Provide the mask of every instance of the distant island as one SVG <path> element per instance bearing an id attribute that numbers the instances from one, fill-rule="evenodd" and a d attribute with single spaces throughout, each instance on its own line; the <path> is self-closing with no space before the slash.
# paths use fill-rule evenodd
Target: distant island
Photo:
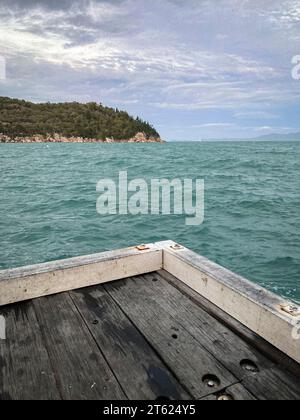
<path id="1" fill-rule="evenodd" d="M 202 141 L 220 142 L 221 141 L 300 141 L 300 132 L 295 132 L 297 133 L 286 133 L 284 134 L 274 133 L 257 137 L 243 138 L 234 138 L 204 139 Z"/>
<path id="2" fill-rule="evenodd" d="M 281 134 L 275 133 L 267 135 L 259 136 L 261 137 L 256 137 L 255 140 L 266 141 L 300 141 L 300 132 L 296 132 L 298 133 L 291 133 Z"/>
<path id="3" fill-rule="evenodd" d="M 0 97 L 0 143 L 40 143 L 44 142 L 65 143 L 70 142 L 79 143 L 98 142 L 103 143 L 128 142 L 135 143 L 162 142 L 159 134 L 153 126 L 139 118 L 133 118 L 126 112 L 103 106 L 102 104 L 92 103 L 83 104 L 75 102 L 71 103 L 43 103 L 37 104 L 22 100 Z"/>

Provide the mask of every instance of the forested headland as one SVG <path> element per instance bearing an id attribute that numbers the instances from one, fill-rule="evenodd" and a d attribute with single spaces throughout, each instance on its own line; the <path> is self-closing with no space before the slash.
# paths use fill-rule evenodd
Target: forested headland
<path id="1" fill-rule="evenodd" d="M 13 99 L 6 97 L 0 97 L 0 142 L 40 142 L 45 141 L 62 142 L 83 141 L 116 142 L 120 141 L 143 142 L 161 142 L 160 136 L 153 126 L 139 118 L 135 118 L 131 116 L 126 112 L 118 109 L 106 107 L 101 104 L 93 103 L 84 104 L 75 102 L 71 103 L 43 103 L 37 104 L 23 100 Z"/>

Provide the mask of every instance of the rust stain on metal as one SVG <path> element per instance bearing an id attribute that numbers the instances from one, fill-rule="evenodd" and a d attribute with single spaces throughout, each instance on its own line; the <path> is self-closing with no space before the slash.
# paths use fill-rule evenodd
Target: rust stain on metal
<path id="1" fill-rule="evenodd" d="M 171 245 L 171 249 L 175 250 L 176 251 L 185 249 L 184 247 L 178 244 L 173 244 L 175 245 Z"/>
<path id="2" fill-rule="evenodd" d="M 204 276 L 202 279 L 204 283 L 205 286 L 207 286 L 208 282 L 208 277 Z"/>
<path id="3" fill-rule="evenodd" d="M 281 306 L 281 310 L 286 313 L 294 317 L 299 317 L 300 315 L 300 307 L 296 306 L 298 305 L 288 304 L 284 304 L 282 305 Z"/>
<path id="4" fill-rule="evenodd" d="M 142 251 L 150 250 L 150 247 L 146 245 L 140 245 L 136 247 L 137 250 Z"/>

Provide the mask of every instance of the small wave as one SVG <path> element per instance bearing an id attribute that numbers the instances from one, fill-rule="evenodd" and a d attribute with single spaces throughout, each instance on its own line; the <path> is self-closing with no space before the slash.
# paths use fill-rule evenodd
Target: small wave
<path id="1" fill-rule="evenodd" d="M 285 267 L 290 267 L 294 265 L 294 264 L 298 264 L 300 267 L 300 262 L 296 260 L 292 257 L 291 256 L 288 256 L 284 257 L 278 257 L 269 261 L 266 262 L 265 265 L 270 267 L 275 268 L 280 267 L 278 268 L 282 269 Z"/>
<path id="2" fill-rule="evenodd" d="M 246 209 L 250 210 L 263 211 L 267 211 L 265 212 L 272 211 L 270 212 L 276 211 L 278 205 L 283 204 L 283 199 L 279 198 L 277 198 L 272 200 L 258 199 L 248 200 L 250 199 L 243 200 L 236 203 L 236 207 L 241 209 L 241 211 Z"/>

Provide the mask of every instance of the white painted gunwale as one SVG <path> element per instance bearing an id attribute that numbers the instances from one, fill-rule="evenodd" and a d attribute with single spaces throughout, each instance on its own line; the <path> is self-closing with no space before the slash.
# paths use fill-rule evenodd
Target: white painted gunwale
<path id="1" fill-rule="evenodd" d="M 162 269 L 162 250 L 150 243 L 146 250 L 140 251 L 136 248 L 131 248 L 64 260 L 9 270 L 0 272 L 0 307 L 6 305 L 36 298 L 96 285 L 153 272 Z"/>
<path id="2" fill-rule="evenodd" d="M 145 251 L 138 251 L 137 247 L 132 247 L 88 255 L 53 261 L 34 265 L 32 265 L 5 270 L 0 270 L 0 281 L 5 280 L 25 277 L 32 275 L 36 275 L 48 272 L 69 269 L 107 261 L 117 260 L 121 258 L 127 258 L 125 257 L 140 255 L 141 253 L 145 254 L 155 252 L 159 252 L 160 248 L 154 244 L 148 244 Z"/>
<path id="3" fill-rule="evenodd" d="M 268 306 L 268 309 L 275 314 L 280 316 L 284 319 L 295 319 L 279 309 L 284 305 L 297 305 L 297 304 L 279 296 L 235 273 L 184 247 L 180 250 L 176 251 L 171 248 L 174 242 L 167 241 L 156 244 L 164 250 L 164 261 L 163 267 L 167 272 L 169 264 L 166 262 L 168 254 L 201 272 L 202 274 L 214 279 L 219 283 L 239 293 L 239 295 L 244 297 L 254 303 L 259 303 L 264 306 Z"/>

